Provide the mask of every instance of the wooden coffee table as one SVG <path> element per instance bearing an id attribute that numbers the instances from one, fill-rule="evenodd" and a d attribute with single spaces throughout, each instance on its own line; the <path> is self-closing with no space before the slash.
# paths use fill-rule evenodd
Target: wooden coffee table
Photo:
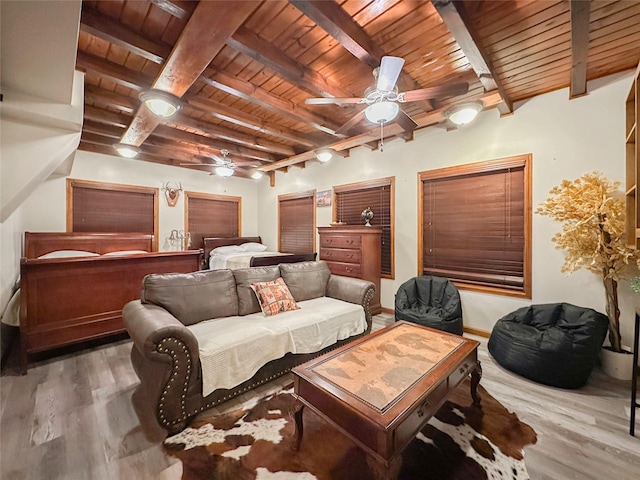
<path id="1" fill-rule="evenodd" d="M 294 368 L 294 391 L 298 401 L 294 414 L 296 429 L 293 448 L 298 449 L 303 435 L 302 413 L 305 405 L 311 409 L 350 438 L 366 452 L 368 462 L 377 480 L 396 480 L 402 461 L 401 452 L 425 425 L 445 401 L 449 395 L 467 376 L 471 374 L 471 394 L 474 405 L 481 402 L 476 390 L 481 378 L 481 368 L 477 358 L 479 342 L 407 322 L 401 321 Z"/>

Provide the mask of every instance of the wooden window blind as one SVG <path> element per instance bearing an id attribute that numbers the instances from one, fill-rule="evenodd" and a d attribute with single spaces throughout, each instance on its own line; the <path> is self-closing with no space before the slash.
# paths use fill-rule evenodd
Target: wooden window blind
<path id="1" fill-rule="evenodd" d="M 315 251 L 315 191 L 310 191 L 292 194 L 282 195 L 278 196 L 279 212 L 279 230 L 278 251 L 286 253 L 302 254 L 303 253 L 310 253 Z"/>
<path id="2" fill-rule="evenodd" d="M 158 233 L 157 229 L 158 189 L 154 188 L 67 179 L 67 230 L 71 232 L 102 232 L 115 233 L 136 232 L 153 234 L 157 245 Z"/>
<path id="3" fill-rule="evenodd" d="M 390 177 L 376 180 L 339 186 L 334 187 L 335 202 L 334 215 L 335 220 L 350 225 L 363 225 L 364 221 L 361 216 L 363 210 L 369 207 L 374 212 L 374 217 L 370 222 L 372 226 L 382 227 L 381 243 L 381 277 L 386 278 L 394 278 L 393 244 L 393 197 L 394 177 Z"/>
<path id="4" fill-rule="evenodd" d="M 421 173 L 422 195 L 422 274 L 446 277 L 463 287 L 482 290 L 487 289 L 524 296 L 530 296 L 530 192 L 529 156 L 524 155 L 501 160 L 444 169 Z"/>
<path id="5" fill-rule="evenodd" d="M 191 192 L 185 192 L 185 228 L 191 237 L 191 249 L 204 248 L 203 238 L 208 237 L 240 237 L 241 213 L 241 197 L 229 196 Z"/>

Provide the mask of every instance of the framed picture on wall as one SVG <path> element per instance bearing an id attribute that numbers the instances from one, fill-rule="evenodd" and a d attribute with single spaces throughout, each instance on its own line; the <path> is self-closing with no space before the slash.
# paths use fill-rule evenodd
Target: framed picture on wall
<path id="1" fill-rule="evenodd" d="M 332 190 L 325 190 L 323 191 L 318 191 L 316 195 L 316 206 L 318 207 L 322 207 L 331 206 L 332 198 Z"/>

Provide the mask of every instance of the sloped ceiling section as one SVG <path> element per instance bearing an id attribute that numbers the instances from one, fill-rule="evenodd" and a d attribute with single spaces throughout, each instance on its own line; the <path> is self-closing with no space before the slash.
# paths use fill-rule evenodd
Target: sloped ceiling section
<path id="1" fill-rule="evenodd" d="M 0 3 L 2 57 L 0 67 L 2 74 L 0 86 L 3 100 L 0 104 L 1 127 L 1 202 L 0 221 L 4 222 L 39 185 L 64 164 L 68 170 L 80 140 L 83 120 L 84 94 L 83 90 L 84 74 L 74 71 L 81 6 L 80 0 L 40 1 L 4 1 Z"/>

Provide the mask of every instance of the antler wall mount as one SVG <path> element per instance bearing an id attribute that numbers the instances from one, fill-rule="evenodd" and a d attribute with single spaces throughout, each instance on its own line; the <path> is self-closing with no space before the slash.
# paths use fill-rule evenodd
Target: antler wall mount
<path id="1" fill-rule="evenodd" d="M 177 203 L 180 193 L 183 189 L 180 181 L 178 184 L 178 186 L 172 187 L 168 180 L 164 186 L 163 184 L 162 191 L 164 192 L 167 203 L 169 207 L 174 207 Z"/>

